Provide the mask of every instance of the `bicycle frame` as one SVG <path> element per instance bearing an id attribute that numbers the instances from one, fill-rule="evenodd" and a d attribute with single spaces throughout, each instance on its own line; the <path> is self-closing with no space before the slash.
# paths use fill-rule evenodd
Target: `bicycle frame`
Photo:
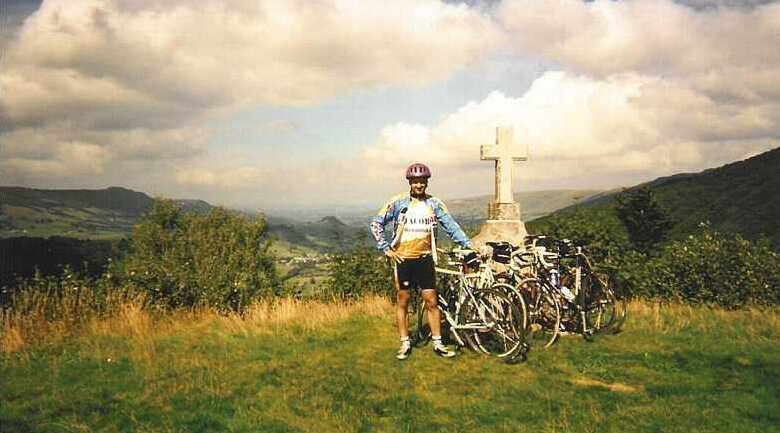
<path id="1" fill-rule="evenodd" d="M 495 325 L 495 318 L 488 318 L 486 313 L 488 309 L 482 300 L 474 294 L 474 291 L 490 287 L 495 281 L 488 261 L 483 261 L 480 265 L 479 273 L 466 274 L 459 252 L 455 252 L 459 260 L 448 263 L 458 265 L 458 271 L 454 271 L 437 267 L 436 272 L 447 275 L 457 275 L 457 292 L 454 303 L 452 307 L 448 301 L 452 301 L 452 297 L 448 300 L 446 294 L 441 290 L 437 291 L 438 307 L 449 326 L 452 333 L 459 345 L 465 346 L 467 341 L 456 331 L 493 329 Z M 459 323 L 458 318 L 461 308 L 470 300 L 476 304 L 479 322 L 469 323 Z"/>

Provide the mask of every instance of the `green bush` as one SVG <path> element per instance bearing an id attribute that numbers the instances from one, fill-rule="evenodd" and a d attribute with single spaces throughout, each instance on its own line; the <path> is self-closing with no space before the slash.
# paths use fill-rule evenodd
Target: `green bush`
<path id="1" fill-rule="evenodd" d="M 356 242 L 356 246 L 349 250 L 333 254 L 329 270 L 329 276 L 327 286 L 326 296 L 332 296 L 342 299 L 351 298 L 370 293 L 388 295 L 395 292 L 392 287 L 390 271 L 385 259 L 376 249 Z"/>
<path id="2" fill-rule="evenodd" d="M 749 241 L 738 235 L 728 236 L 712 230 L 704 224 L 699 232 L 684 240 L 669 243 L 654 257 L 648 260 L 624 264 L 622 272 L 634 294 L 646 298 L 658 299 L 696 304 L 711 304 L 733 309 L 750 305 L 780 305 L 780 254 L 771 250 L 768 241 Z"/>
<path id="3" fill-rule="evenodd" d="M 253 300 L 264 297 L 274 296 L 280 286 L 272 256 L 268 249 L 270 244 L 266 234 L 266 222 L 262 219 L 255 220 L 217 208 L 204 215 L 184 212 L 170 200 L 157 199 L 153 208 L 134 228 L 130 244 L 130 251 L 118 267 L 123 282 L 146 292 L 150 301 L 171 308 L 204 304 L 224 310 L 239 311 Z"/>

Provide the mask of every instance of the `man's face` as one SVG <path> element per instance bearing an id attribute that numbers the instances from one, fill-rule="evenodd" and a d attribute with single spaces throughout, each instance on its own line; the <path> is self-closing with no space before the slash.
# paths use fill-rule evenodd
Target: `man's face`
<path id="1" fill-rule="evenodd" d="M 421 177 L 410 178 L 409 182 L 412 195 L 424 195 L 428 184 L 428 179 Z"/>

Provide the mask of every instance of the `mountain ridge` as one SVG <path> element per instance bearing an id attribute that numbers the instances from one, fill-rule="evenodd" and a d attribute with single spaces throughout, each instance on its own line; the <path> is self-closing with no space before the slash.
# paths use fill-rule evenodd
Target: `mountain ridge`
<path id="1" fill-rule="evenodd" d="M 751 157 L 694 173 L 683 173 L 662 177 L 627 188 L 598 195 L 575 205 L 560 209 L 548 216 L 552 218 L 576 209 L 596 213 L 610 210 L 621 192 L 646 187 L 652 191 L 661 205 L 666 208 L 675 223 L 670 233 L 670 239 L 680 239 L 696 231 L 699 223 L 706 222 L 719 231 L 738 233 L 748 239 L 768 238 L 777 249 L 780 245 L 780 174 L 780 147 Z M 544 223 L 544 217 L 539 222 Z"/>

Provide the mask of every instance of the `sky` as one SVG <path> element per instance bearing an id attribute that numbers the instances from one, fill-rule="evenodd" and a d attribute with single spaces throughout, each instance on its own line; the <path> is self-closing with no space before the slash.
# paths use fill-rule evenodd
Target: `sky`
<path id="1" fill-rule="evenodd" d="M 584 1 L 504 0 L 500 1 L 372 0 L 43 0 L 0 0 L 0 184 L 41 188 L 98 188 L 122 186 L 160 196 L 202 199 L 232 208 L 272 210 L 379 206 L 391 195 L 406 190 L 404 168 L 413 162 L 426 162 L 434 173 L 428 191 L 446 199 L 493 193 L 493 162 L 479 160 L 479 145 L 494 143 L 496 126 L 513 126 L 517 143 L 528 150 L 528 161 L 514 163 L 516 191 L 568 188 L 611 189 L 681 172 L 693 172 L 749 157 L 780 145 L 780 1 L 698 0 Z"/>

